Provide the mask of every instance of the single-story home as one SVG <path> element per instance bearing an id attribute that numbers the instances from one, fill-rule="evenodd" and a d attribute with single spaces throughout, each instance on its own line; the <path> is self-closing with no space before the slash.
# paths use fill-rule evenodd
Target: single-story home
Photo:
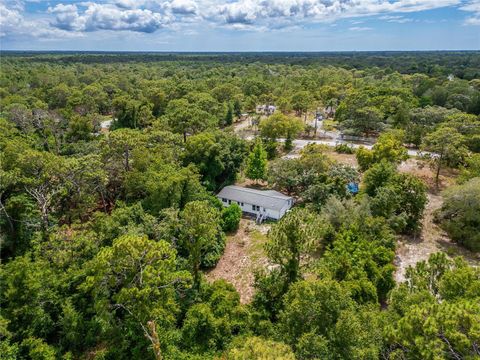
<path id="1" fill-rule="evenodd" d="M 260 190 L 231 185 L 233 186 L 225 186 L 217 195 L 223 205 L 227 207 L 233 203 L 237 203 L 244 213 L 256 216 L 257 222 L 261 222 L 267 218 L 277 220 L 281 219 L 285 214 L 293 205 L 294 199 L 291 197 L 274 190 Z"/>
<path id="2" fill-rule="evenodd" d="M 256 113 L 261 114 L 269 115 L 273 114 L 276 110 L 276 106 L 263 104 L 264 105 L 257 105 L 256 108 Z"/>

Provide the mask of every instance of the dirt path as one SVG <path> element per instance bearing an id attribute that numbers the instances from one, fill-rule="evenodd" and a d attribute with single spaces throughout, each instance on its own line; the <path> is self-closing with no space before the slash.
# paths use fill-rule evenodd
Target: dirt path
<path id="1" fill-rule="evenodd" d="M 446 234 L 436 225 L 433 222 L 434 211 L 442 206 L 442 200 L 441 196 L 430 194 L 428 196 L 428 203 L 426 207 L 422 224 L 423 228 L 420 236 L 416 237 L 404 237 L 400 238 L 397 244 L 395 263 L 397 267 L 394 279 L 398 282 L 404 282 L 406 270 L 409 266 L 414 266 L 417 262 L 428 259 L 430 255 L 436 252 L 444 251 L 441 244 L 450 241 Z"/>
<path id="2" fill-rule="evenodd" d="M 239 229 L 235 235 L 228 235 L 225 251 L 216 267 L 206 274 L 208 281 L 212 282 L 219 279 L 224 279 L 231 283 L 239 292 L 241 303 L 249 303 L 252 299 L 254 292 L 254 270 L 259 267 L 266 266 L 267 262 L 263 252 L 263 245 L 270 225 L 256 225 L 254 221 L 249 219 L 242 219 L 240 223 Z"/>
<path id="3" fill-rule="evenodd" d="M 438 252 L 444 252 L 450 257 L 461 256 L 470 264 L 476 266 L 480 266 L 480 254 L 475 254 L 452 242 L 446 233 L 434 223 L 434 212 L 441 207 L 443 202 L 442 195 L 430 192 L 435 189 L 433 175 L 430 169 L 414 159 L 410 159 L 399 166 L 400 171 L 414 174 L 425 181 L 430 189 L 428 196 L 428 203 L 425 210 L 422 222 L 422 228 L 421 235 L 417 237 L 401 237 L 397 244 L 395 263 L 397 267 L 395 278 L 396 282 L 401 282 L 405 280 L 406 269 L 410 266 L 414 266 L 417 262 L 428 259 L 431 254 Z M 454 177 L 446 175 L 441 177 L 442 188 L 450 187 L 454 182 Z"/>

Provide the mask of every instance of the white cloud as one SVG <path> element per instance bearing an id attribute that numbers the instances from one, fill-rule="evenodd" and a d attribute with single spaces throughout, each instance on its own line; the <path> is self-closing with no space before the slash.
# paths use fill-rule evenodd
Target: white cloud
<path id="1" fill-rule="evenodd" d="M 376 16 L 381 20 L 389 22 L 404 23 L 414 21 L 404 15 L 408 13 L 456 5 L 462 10 L 472 13 L 464 23 L 471 25 L 480 25 L 480 0 L 87 0 L 82 1 L 67 0 L 48 8 L 48 12 L 31 17 L 25 13 L 23 3 L 40 0 L 0 0 L 1 22 L 0 34 L 29 34 L 39 37 L 51 37 L 80 36 L 83 32 L 104 31 L 129 31 L 139 33 L 152 33 L 165 28 L 175 31 L 195 30 L 200 25 L 220 26 L 240 30 L 249 30 L 261 31 L 287 29 L 296 26 L 300 27 L 316 23 L 327 23 L 331 24 L 340 19 L 350 19 L 351 31 L 364 31 L 371 28 L 365 26 L 355 26 L 363 23 L 363 17 Z"/>
<path id="2" fill-rule="evenodd" d="M 403 23 L 412 22 L 413 20 L 409 18 L 406 18 L 402 16 L 398 15 L 387 15 L 383 16 L 380 16 L 379 19 L 384 20 L 391 23 Z"/>
<path id="3" fill-rule="evenodd" d="M 173 0 L 170 4 L 171 9 L 174 14 L 191 15 L 196 14 L 198 9 L 197 5 L 194 1 L 190 0 Z"/>
<path id="4" fill-rule="evenodd" d="M 394 1 L 384 0 L 365 0 L 361 1 L 349 0 L 239 0 L 223 4 L 217 6 L 217 19 L 226 23 L 242 23 L 247 24 L 273 22 L 282 18 L 291 22 L 305 21 L 322 22 L 332 21 L 343 18 L 347 18 L 376 15 L 384 13 L 404 13 L 421 11 L 449 6 L 458 4 L 460 0 L 398 0 Z"/>
<path id="5" fill-rule="evenodd" d="M 51 39 L 58 38 L 68 38 L 80 36 L 82 35 L 51 27 L 45 19 L 30 20 L 25 18 L 22 13 L 24 9 L 22 1 L 6 1 L 0 4 L 0 37 L 13 36 L 22 37 Z"/>
<path id="6" fill-rule="evenodd" d="M 480 0 L 473 0 L 459 8 L 464 11 L 473 13 L 473 15 L 466 18 L 464 22 L 465 25 L 476 25 L 476 26 L 480 25 Z"/>
<path id="7" fill-rule="evenodd" d="M 349 30 L 358 32 L 361 31 L 368 31 L 373 29 L 370 27 L 350 27 Z"/>
<path id="8" fill-rule="evenodd" d="M 59 29 L 75 31 L 119 30 L 127 30 L 140 32 L 151 33 L 163 27 L 172 21 L 170 16 L 166 15 L 146 9 L 128 9 L 109 4 L 86 3 L 86 9 L 80 12 L 76 5 L 67 5 L 59 4 L 52 8 L 49 8 L 49 12 L 55 15 L 55 21 L 51 24 Z"/>

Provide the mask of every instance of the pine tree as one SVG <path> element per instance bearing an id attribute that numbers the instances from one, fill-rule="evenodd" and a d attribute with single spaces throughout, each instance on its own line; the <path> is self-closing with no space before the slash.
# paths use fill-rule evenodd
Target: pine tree
<path id="1" fill-rule="evenodd" d="M 233 121 L 233 111 L 232 106 L 230 103 L 228 106 L 227 112 L 225 118 L 225 123 L 227 126 L 232 125 Z"/>
<path id="2" fill-rule="evenodd" d="M 239 100 L 237 99 L 234 100 L 233 109 L 234 114 L 236 117 L 240 117 L 242 113 L 242 106 Z"/>
<path id="3" fill-rule="evenodd" d="M 257 180 L 266 178 L 267 160 L 267 154 L 260 141 L 257 141 L 252 152 L 250 153 L 247 164 L 246 175 L 249 178 L 256 181 Z"/>

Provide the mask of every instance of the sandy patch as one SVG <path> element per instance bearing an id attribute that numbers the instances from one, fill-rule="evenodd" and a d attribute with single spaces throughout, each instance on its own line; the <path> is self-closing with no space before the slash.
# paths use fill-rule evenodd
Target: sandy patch
<path id="1" fill-rule="evenodd" d="M 241 219 L 240 226 L 236 234 L 227 236 L 227 241 L 224 253 L 215 268 L 209 271 L 206 275 L 208 281 L 212 282 L 218 279 L 224 279 L 231 283 L 237 290 L 240 295 L 240 300 L 243 304 L 248 303 L 252 300 L 254 293 L 254 275 L 255 269 L 262 267 L 266 267 L 268 263 L 263 250 L 263 246 L 266 240 L 266 235 L 270 227 L 268 224 L 257 225 L 252 219 Z"/>
<path id="2" fill-rule="evenodd" d="M 431 254 L 438 252 L 444 252 L 450 257 L 461 256 L 470 264 L 476 266 L 480 266 L 480 254 L 475 254 L 451 241 L 447 234 L 439 227 L 434 222 L 434 214 L 437 209 L 441 208 L 443 201 L 442 196 L 436 191 L 435 180 L 435 174 L 426 162 L 420 159 L 410 158 L 399 165 L 399 171 L 412 174 L 423 180 L 428 185 L 428 201 L 422 222 L 422 230 L 420 236 L 401 236 L 397 244 L 395 263 L 397 267 L 395 278 L 396 282 L 401 282 L 405 280 L 406 269 L 410 266 L 415 266 L 416 262 L 427 260 Z M 440 180 L 440 191 L 456 183 L 455 182 L 456 170 L 445 169 L 441 171 Z"/>

